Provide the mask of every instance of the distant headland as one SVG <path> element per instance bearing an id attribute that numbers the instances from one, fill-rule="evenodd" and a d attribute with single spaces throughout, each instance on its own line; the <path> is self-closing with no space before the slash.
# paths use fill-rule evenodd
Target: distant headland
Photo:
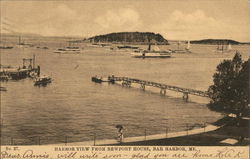
<path id="1" fill-rule="evenodd" d="M 208 44 L 212 45 L 225 44 L 237 45 L 240 44 L 250 44 L 250 43 L 246 42 L 239 42 L 234 40 L 228 39 L 203 39 L 201 40 L 197 40 L 189 41 L 193 44 Z"/>
<path id="2" fill-rule="evenodd" d="M 150 41 L 157 44 L 162 45 L 166 45 L 170 44 L 168 42 L 162 35 L 151 32 L 118 32 L 116 33 L 111 33 L 103 35 L 99 35 L 88 38 L 87 40 L 91 42 L 101 42 L 120 43 L 124 43 L 141 44 L 148 44 L 149 42 Z"/>

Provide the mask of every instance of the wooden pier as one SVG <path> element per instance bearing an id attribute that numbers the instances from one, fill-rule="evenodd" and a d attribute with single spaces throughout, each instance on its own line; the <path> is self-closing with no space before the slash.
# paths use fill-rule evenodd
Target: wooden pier
<path id="1" fill-rule="evenodd" d="M 202 91 L 193 89 L 183 88 L 175 86 L 159 83 L 148 81 L 133 78 L 125 77 L 121 77 L 109 76 L 108 78 L 109 82 L 114 83 L 120 81 L 118 82 L 122 82 L 122 86 L 131 87 L 132 83 L 135 83 L 141 85 L 141 89 L 145 90 L 146 88 L 146 86 L 157 87 L 155 88 L 160 88 L 160 94 L 166 95 L 166 90 L 170 90 L 172 91 L 179 92 L 183 93 L 183 99 L 187 101 L 189 97 L 189 94 L 192 95 L 203 97 L 208 97 L 209 99 L 209 95 L 207 91 Z"/>

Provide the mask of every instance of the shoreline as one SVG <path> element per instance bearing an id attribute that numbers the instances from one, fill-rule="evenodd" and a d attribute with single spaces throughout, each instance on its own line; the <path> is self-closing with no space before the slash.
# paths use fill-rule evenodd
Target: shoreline
<path id="1" fill-rule="evenodd" d="M 73 145 L 92 146 L 96 146 L 111 145 L 123 144 L 137 142 L 147 141 L 165 139 L 180 137 L 183 137 L 191 135 L 199 134 L 201 133 L 208 132 L 216 130 L 220 128 L 220 126 L 211 125 L 207 125 L 206 127 L 194 129 L 189 129 L 185 131 L 174 132 L 162 134 L 157 134 L 153 135 L 143 136 L 130 137 L 124 138 L 123 142 L 120 142 L 114 139 L 108 139 L 92 141 L 74 142 L 69 143 L 55 144 L 47 144 L 51 146 L 68 145 L 66 146 Z"/>

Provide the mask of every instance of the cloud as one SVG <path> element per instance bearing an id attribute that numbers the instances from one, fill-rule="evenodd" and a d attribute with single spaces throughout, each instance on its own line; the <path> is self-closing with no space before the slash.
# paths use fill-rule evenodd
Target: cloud
<path id="1" fill-rule="evenodd" d="M 14 25 L 10 28 L 17 31 L 15 32 L 22 33 L 35 33 L 43 35 L 53 36 L 72 35 L 82 35 L 84 28 L 85 24 L 87 23 L 85 19 L 86 15 L 80 14 L 75 10 L 64 4 L 60 4 L 53 7 L 45 7 L 41 10 L 38 12 L 31 9 L 32 10 L 23 11 L 22 14 L 27 16 L 24 17 L 26 18 L 18 19 L 14 19 L 12 20 L 15 25 Z"/>
<path id="2" fill-rule="evenodd" d="M 165 38 L 172 39 L 190 39 L 191 36 L 193 40 L 194 39 L 197 39 L 207 37 L 219 38 L 222 37 L 226 38 L 225 37 L 230 34 L 238 27 L 233 24 L 228 24 L 223 21 L 220 21 L 213 17 L 208 16 L 201 10 L 197 10 L 191 13 L 187 14 L 186 14 L 179 10 L 176 10 L 170 14 L 163 22 L 152 26 L 152 29 L 161 33 L 167 37 Z"/>
<path id="3" fill-rule="evenodd" d="M 138 12 L 133 9 L 129 8 L 123 8 L 125 9 L 110 10 L 105 13 L 105 14 L 98 17 L 94 20 L 95 23 L 100 27 L 102 27 L 99 29 L 105 32 L 122 31 L 134 31 L 140 27 L 141 25 L 140 14 L 139 16 Z"/>

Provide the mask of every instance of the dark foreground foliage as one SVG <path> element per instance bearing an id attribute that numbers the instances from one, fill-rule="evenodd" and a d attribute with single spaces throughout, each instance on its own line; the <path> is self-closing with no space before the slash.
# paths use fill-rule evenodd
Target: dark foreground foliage
<path id="1" fill-rule="evenodd" d="M 217 68 L 216 72 L 213 77 L 214 77 L 214 81 L 213 79 L 214 84 L 210 86 L 208 91 L 210 96 L 211 100 L 208 106 L 211 110 L 213 110 L 225 113 L 231 113 L 236 114 L 238 118 L 244 116 L 249 116 L 249 105 L 248 107 L 249 99 L 249 58 L 248 60 L 244 62 L 241 57 L 241 55 L 237 52 L 232 60 L 225 60 L 217 66 Z"/>

